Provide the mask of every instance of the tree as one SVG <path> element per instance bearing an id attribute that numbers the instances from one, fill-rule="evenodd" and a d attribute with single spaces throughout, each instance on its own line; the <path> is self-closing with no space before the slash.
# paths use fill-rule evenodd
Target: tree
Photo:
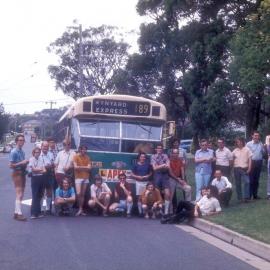
<path id="1" fill-rule="evenodd" d="M 201 137 L 211 133 L 218 134 L 226 119 L 230 89 L 227 68 L 230 57 L 228 53 L 228 43 L 236 29 L 245 23 L 246 16 L 256 9 L 260 1 L 244 0 L 203 1 L 197 0 L 191 1 L 161 0 L 140 0 L 137 5 L 137 9 L 140 15 L 146 15 L 151 18 L 152 22 L 141 26 L 141 35 L 139 39 L 140 49 L 140 57 L 145 60 L 150 58 L 152 65 L 150 69 L 147 65 L 142 66 L 143 76 L 150 73 L 155 74 L 155 86 L 151 85 L 158 99 L 165 103 L 170 117 L 178 122 L 188 115 L 191 120 L 195 137 Z M 152 82 L 147 80 L 148 87 Z"/>
<path id="2" fill-rule="evenodd" d="M 128 54 L 127 52 L 129 45 L 121 40 L 117 41 L 115 38 L 117 28 L 104 25 L 96 28 L 90 27 L 82 31 L 82 66 L 80 67 L 79 59 L 80 43 L 80 34 L 78 31 L 78 27 L 68 27 L 61 37 L 49 45 L 48 50 L 56 54 L 59 58 L 59 65 L 50 65 L 48 68 L 51 78 L 56 81 L 56 89 L 60 89 L 66 94 L 76 99 L 82 95 L 84 96 L 91 95 L 98 93 L 104 94 L 113 93 L 116 89 L 113 82 L 113 78 L 115 75 L 117 70 L 125 66 Z M 81 72 L 82 76 L 83 82 L 83 90 L 81 94 L 80 90 L 79 77 Z"/>
<path id="3" fill-rule="evenodd" d="M 265 110 L 264 104 L 270 104 L 269 93 L 270 81 L 269 77 L 270 73 L 270 1 L 263 1 L 260 8 L 259 7 L 258 12 L 249 17 L 245 26 L 238 29 L 231 42 L 231 51 L 233 56 L 233 60 L 230 66 L 230 72 L 231 78 L 234 83 L 234 87 L 241 96 L 240 102 L 245 106 L 245 117 L 247 136 L 250 136 L 253 130 L 257 130 L 261 119 L 262 114 L 270 116 Z"/>
<path id="4" fill-rule="evenodd" d="M 5 112 L 4 108 L 2 104 L 0 104 L 0 140 L 2 140 L 3 135 L 8 131 L 9 117 L 9 115 L 5 113 Z"/>

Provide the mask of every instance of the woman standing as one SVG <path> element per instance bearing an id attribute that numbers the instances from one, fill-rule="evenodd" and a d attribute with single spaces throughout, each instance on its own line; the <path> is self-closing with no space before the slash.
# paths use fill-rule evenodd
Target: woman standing
<path id="1" fill-rule="evenodd" d="M 32 152 L 32 156 L 29 161 L 29 166 L 31 177 L 32 200 L 31 211 L 31 219 L 35 219 L 38 218 L 43 217 L 41 214 L 41 200 L 43 196 L 43 192 L 45 184 L 45 176 L 46 170 L 43 164 L 43 161 L 40 155 L 41 154 L 41 150 L 37 147 L 35 147 Z"/>

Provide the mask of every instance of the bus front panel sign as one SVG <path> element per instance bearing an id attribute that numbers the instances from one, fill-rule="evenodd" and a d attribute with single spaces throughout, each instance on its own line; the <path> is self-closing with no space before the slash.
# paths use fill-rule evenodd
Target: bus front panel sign
<path id="1" fill-rule="evenodd" d="M 97 98 L 93 100 L 93 113 L 107 114 L 116 115 L 126 115 L 145 116 L 149 116 L 150 114 L 150 103 L 148 102 L 135 101 L 117 100 L 110 100 Z"/>

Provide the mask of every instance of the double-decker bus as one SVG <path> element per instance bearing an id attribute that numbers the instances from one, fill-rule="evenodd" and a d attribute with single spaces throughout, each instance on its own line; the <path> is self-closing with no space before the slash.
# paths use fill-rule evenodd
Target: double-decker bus
<path id="1" fill-rule="evenodd" d="M 106 182 L 112 182 L 117 181 L 118 175 L 122 172 L 126 173 L 128 181 L 132 182 L 129 176 L 138 152 L 143 151 L 149 154 L 153 153 L 156 144 L 162 142 L 165 136 L 164 129 L 166 125 L 166 109 L 164 105 L 160 103 L 146 98 L 124 95 L 104 95 L 102 96 L 92 96 L 79 99 L 69 108 L 59 121 L 58 139 L 62 140 L 67 137 L 71 140 L 72 148 L 77 150 L 80 145 L 84 145 L 88 147 L 88 152 L 92 161 L 92 175 L 99 173 Z"/>

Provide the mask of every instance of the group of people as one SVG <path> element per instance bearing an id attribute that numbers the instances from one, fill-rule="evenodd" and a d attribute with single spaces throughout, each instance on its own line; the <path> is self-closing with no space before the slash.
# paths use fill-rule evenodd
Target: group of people
<path id="1" fill-rule="evenodd" d="M 222 138 L 218 139 L 218 148 L 214 151 L 210 146 L 207 140 L 200 140 L 200 149 L 195 152 L 195 172 L 196 200 L 192 201 L 192 190 L 186 179 L 186 171 L 187 159 L 185 150 L 179 147 L 179 140 L 174 139 L 168 154 L 164 153 L 162 144 L 157 144 L 150 161 L 146 153 L 139 152 L 130 177 L 136 181 L 136 191 L 134 195 L 131 186 L 127 181 L 126 173 L 119 173 L 118 181 L 112 190 L 107 183 L 103 182 L 102 177 L 97 173 L 93 178 L 94 182 L 90 187 L 90 196 L 88 201 L 84 201 L 88 190 L 91 167 L 91 160 L 87 153 L 87 146 L 80 146 L 77 153 L 70 149 L 70 143 L 67 139 L 63 143 L 64 150 L 58 152 L 54 140 L 50 139 L 43 141 L 41 147 L 35 147 L 32 152 L 32 157 L 27 161 L 25 154 L 22 148 L 25 141 L 24 135 L 18 135 L 15 140 L 17 146 L 10 152 L 10 165 L 16 193 L 14 219 L 25 222 L 26 218 L 22 213 L 21 204 L 23 198 L 26 179 L 27 174 L 31 179 L 32 201 L 31 210 L 31 218 L 36 219 L 52 213 L 52 202 L 54 201 L 55 215 L 69 215 L 73 213 L 74 205 L 79 206 L 75 216 L 86 216 L 85 210 L 86 206 L 106 216 L 112 213 L 123 213 L 130 217 L 135 204 L 137 205 L 138 213 L 147 219 L 154 218 L 158 215 L 168 216 L 173 213 L 191 213 L 190 216 L 195 217 L 199 215 L 212 215 L 221 211 L 220 205 L 228 206 L 232 193 L 232 185 L 230 179 L 232 166 L 234 171 L 237 199 L 242 202 L 248 202 L 251 198 L 259 200 L 258 191 L 259 181 L 263 157 L 270 152 L 270 148 L 261 143 L 259 133 L 255 131 L 250 142 L 245 145 L 245 141 L 239 137 L 236 141 L 236 147 L 232 152 L 226 147 Z M 182 189 L 184 200 L 177 204 L 176 189 Z M 44 214 L 41 208 L 44 196 L 46 200 L 46 208 Z M 242 183 L 244 187 L 244 196 L 242 192 Z"/>
<path id="2" fill-rule="evenodd" d="M 246 203 L 253 199 L 254 200 L 260 199 L 258 192 L 260 176 L 264 158 L 268 159 L 270 152 L 269 144 L 263 144 L 260 139 L 260 135 L 258 131 L 254 131 L 252 135 L 252 140 L 246 143 L 244 138 L 237 138 L 235 142 L 236 146 L 232 152 L 225 146 L 224 139 L 221 138 L 217 140 L 218 147 L 215 151 L 208 146 L 208 142 L 205 140 L 201 140 L 200 144 L 200 148 L 195 155 L 195 170 L 196 192 L 196 199 L 200 194 L 200 188 L 210 182 L 214 171 L 215 171 L 217 178 L 222 179 L 219 181 L 213 180 L 212 184 L 216 185 L 219 191 L 220 195 L 228 201 L 231 196 L 232 190 L 232 185 L 228 180 L 231 176 L 231 169 L 233 169 L 236 191 L 238 201 Z M 270 180 L 268 176 L 268 184 L 267 199 L 270 199 Z M 268 171 L 269 169 L 269 162 L 268 164 Z"/>

